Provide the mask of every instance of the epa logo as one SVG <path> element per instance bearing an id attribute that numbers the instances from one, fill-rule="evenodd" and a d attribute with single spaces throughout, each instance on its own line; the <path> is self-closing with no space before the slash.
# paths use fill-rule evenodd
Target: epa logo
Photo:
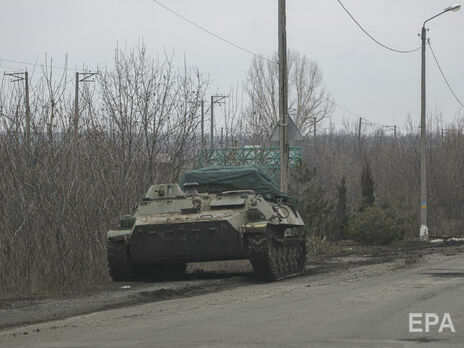
<path id="1" fill-rule="evenodd" d="M 409 313 L 409 332 L 412 333 L 418 332 L 419 333 L 425 332 L 428 333 L 431 329 L 439 333 L 448 332 L 456 333 L 450 314 L 445 312 L 441 320 L 439 315 L 435 313 Z"/>

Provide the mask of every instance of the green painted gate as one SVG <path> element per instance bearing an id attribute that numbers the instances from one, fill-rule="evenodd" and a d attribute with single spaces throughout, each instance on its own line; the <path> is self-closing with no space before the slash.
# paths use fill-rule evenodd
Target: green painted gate
<path id="1" fill-rule="evenodd" d="M 280 154 L 279 147 L 248 146 L 243 148 L 224 148 L 202 149 L 198 151 L 198 165 L 200 168 L 214 165 L 227 166 L 231 166 L 249 164 L 256 164 L 266 169 L 277 184 L 279 182 L 280 172 Z M 299 146 L 290 146 L 289 151 L 289 163 L 291 169 L 301 164 L 302 156 L 302 148 Z"/>

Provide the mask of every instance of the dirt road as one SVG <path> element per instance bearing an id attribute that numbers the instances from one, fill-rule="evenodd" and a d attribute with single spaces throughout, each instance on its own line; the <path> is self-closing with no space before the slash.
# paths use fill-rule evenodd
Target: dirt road
<path id="1" fill-rule="evenodd" d="M 262 346 L 371 347 L 422 347 L 451 346 L 462 347 L 464 343 L 464 253 L 425 255 L 419 263 L 412 263 L 400 258 L 392 262 L 353 267 L 349 269 L 319 274 L 309 273 L 305 276 L 276 283 L 264 284 L 249 282 L 245 285 L 186 298 L 179 298 L 103 311 L 62 320 L 0 331 L 0 347 L 121 347 L 138 346 L 146 347 L 161 346 Z M 427 313 L 437 313 L 442 320 L 443 313 L 449 313 L 455 332 L 446 329 L 441 333 L 437 332 L 439 325 L 431 326 L 430 332 L 409 333 L 409 313 Z"/>

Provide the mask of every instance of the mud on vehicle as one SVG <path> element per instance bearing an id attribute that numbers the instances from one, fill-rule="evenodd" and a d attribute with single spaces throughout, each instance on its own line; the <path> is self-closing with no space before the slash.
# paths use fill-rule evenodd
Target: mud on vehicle
<path id="1" fill-rule="evenodd" d="M 300 274 L 304 271 L 305 255 L 304 223 L 288 196 L 282 194 L 263 170 L 253 165 L 233 167 L 209 167 L 187 172 L 179 184 L 174 183 L 152 185 L 132 214 L 121 217 L 118 228 L 107 232 L 109 265 L 111 274 L 114 280 L 134 280 L 148 275 L 152 276 L 179 275 L 185 272 L 187 262 L 196 262 L 249 259 L 258 278 L 269 281 L 281 279 Z"/>

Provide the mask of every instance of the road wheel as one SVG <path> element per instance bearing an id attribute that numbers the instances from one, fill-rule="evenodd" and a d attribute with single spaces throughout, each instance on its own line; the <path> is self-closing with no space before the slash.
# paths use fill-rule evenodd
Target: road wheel
<path id="1" fill-rule="evenodd" d="M 304 240 L 288 238 L 281 240 L 274 239 L 268 237 L 265 248 L 261 248 L 259 252 L 252 252 L 249 257 L 257 278 L 266 281 L 274 281 L 302 274 L 304 272 L 305 262 L 305 251 Z M 267 238 L 263 236 L 260 238 Z"/>

